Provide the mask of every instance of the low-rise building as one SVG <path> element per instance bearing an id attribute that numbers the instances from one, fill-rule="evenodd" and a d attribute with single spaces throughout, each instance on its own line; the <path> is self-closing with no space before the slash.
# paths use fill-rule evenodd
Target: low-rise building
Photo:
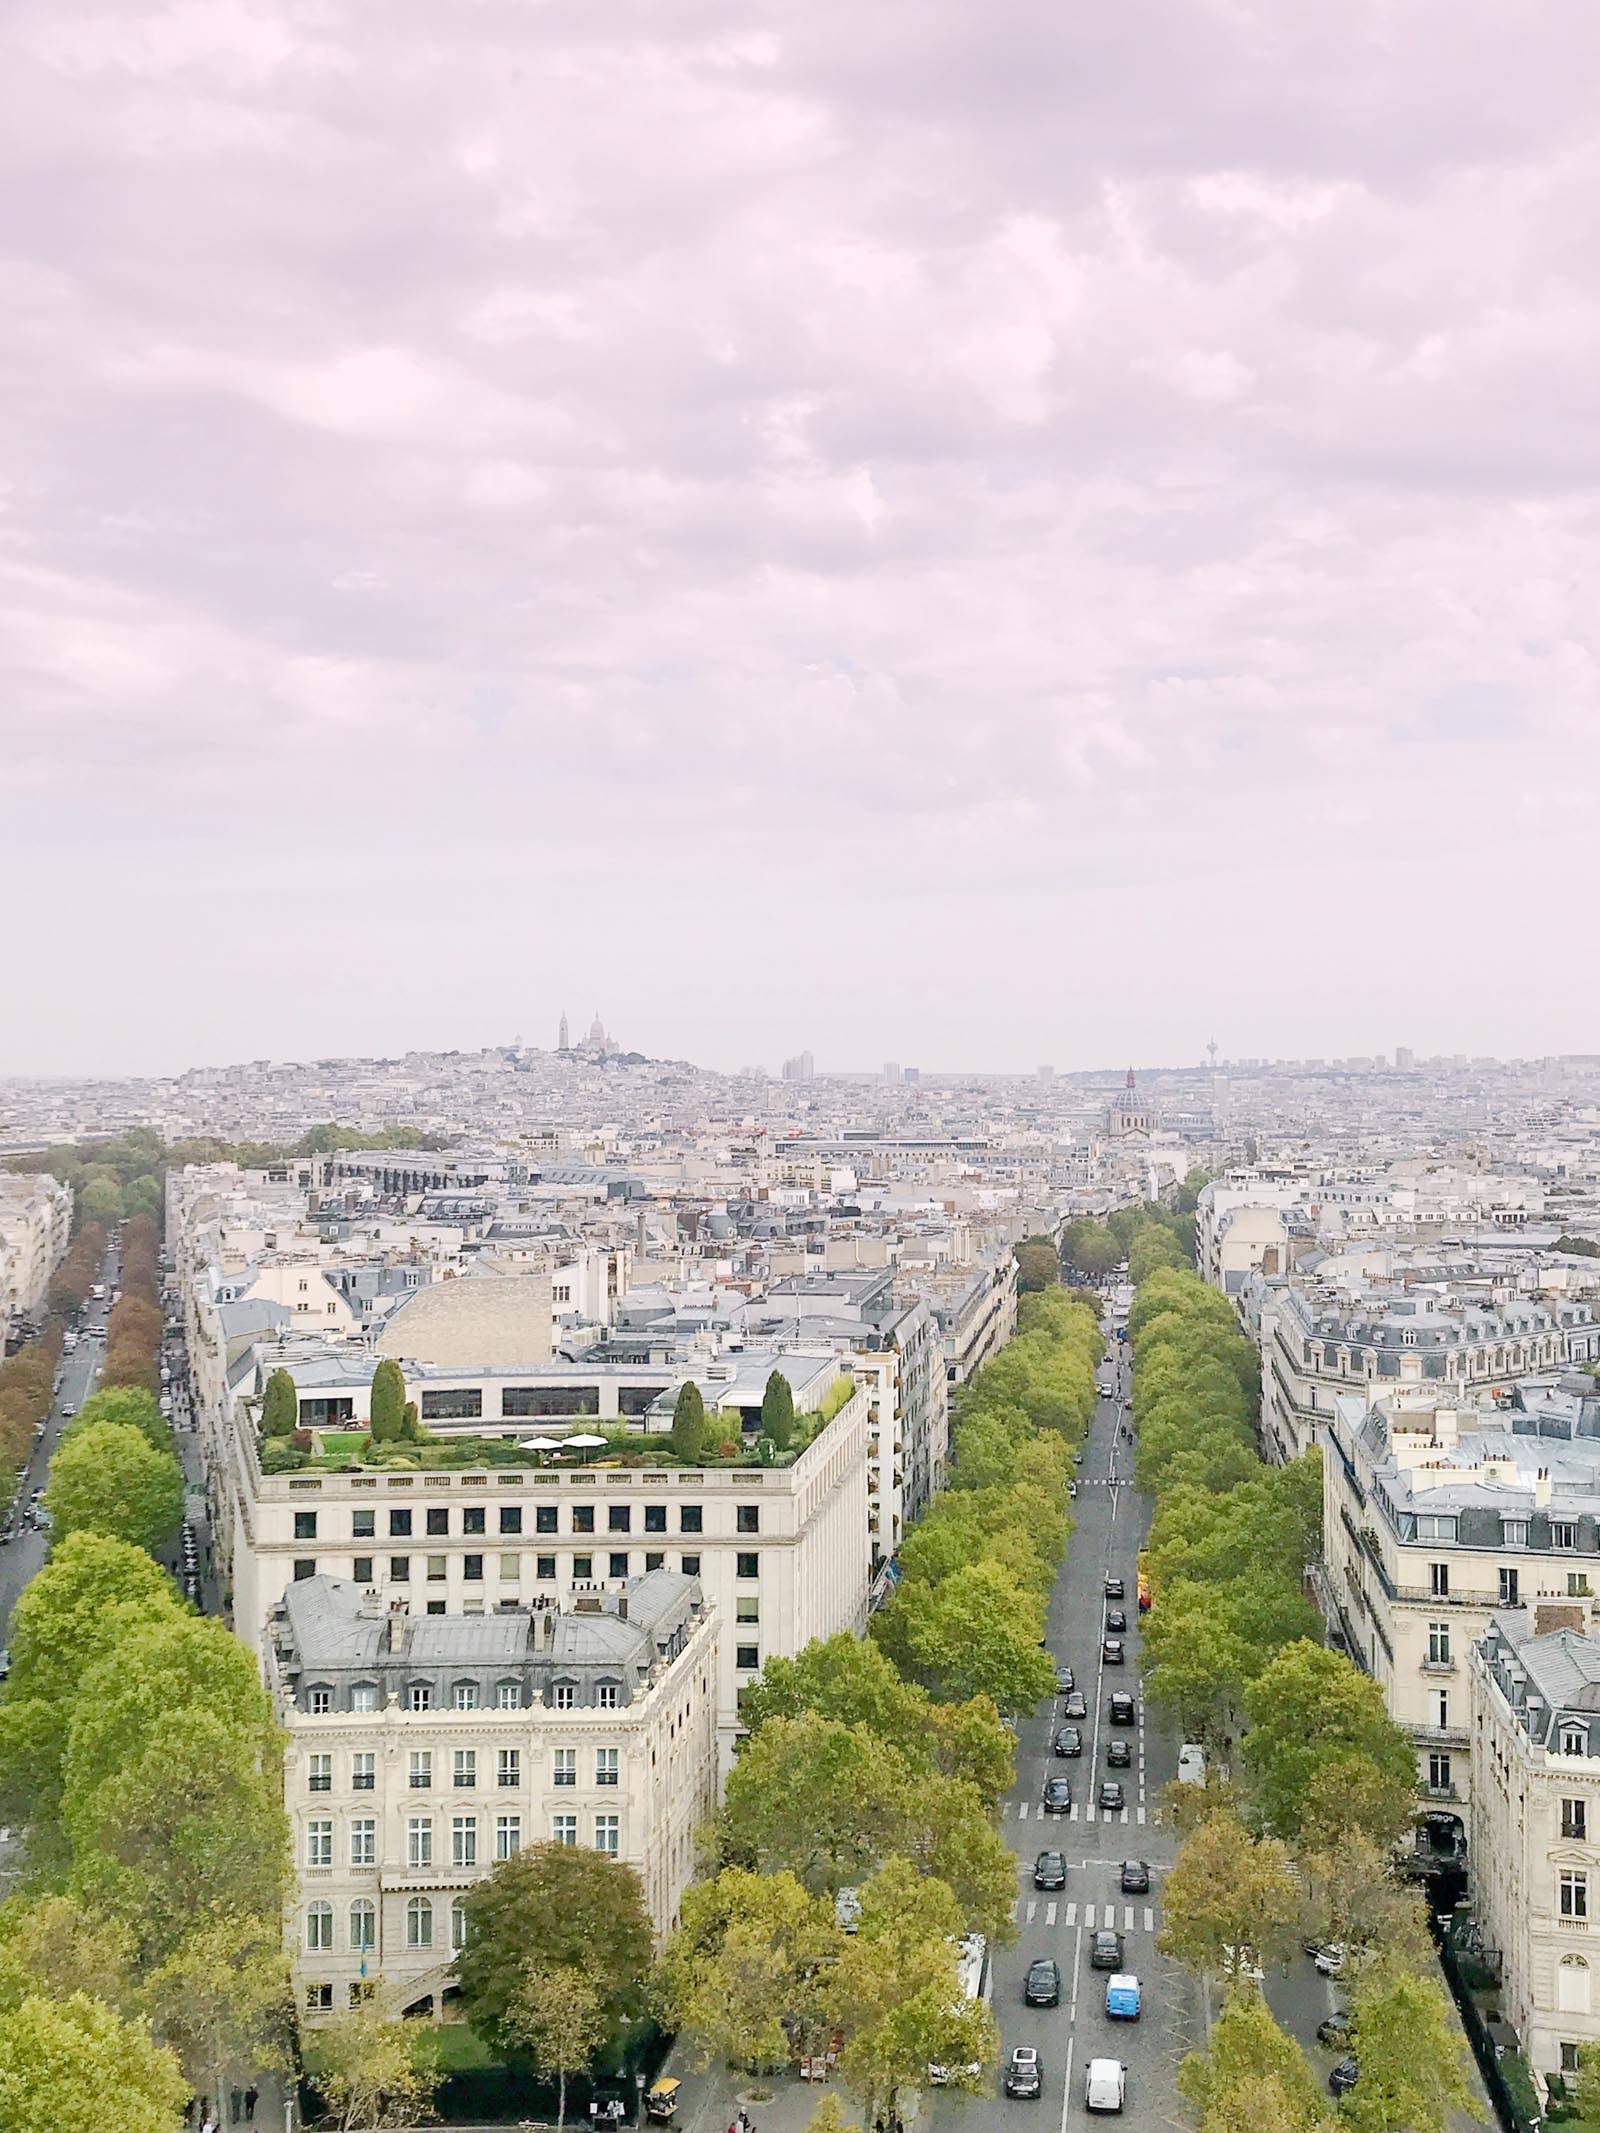
<path id="1" fill-rule="evenodd" d="M 716 1801 L 717 1620 L 694 1577 L 659 1569 L 592 1595 L 473 1617 L 417 1615 L 405 1602 L 324 1573 L 290 1585 L 267 1616 L 267 1675 L 288 1740 L 285 1781 L 298 1883 L 289 1939 L 301 2004 L 313 2019 L 343 2010 L 376 1989 L 391 2012 L 439 2012 L 464 1938 L 463 1892 L 496 1865 L 535 1841 L 590 1846 L 635 1868 L 656 1930 L 670 1929 L 695 1864 L 695 1828 Z"/>

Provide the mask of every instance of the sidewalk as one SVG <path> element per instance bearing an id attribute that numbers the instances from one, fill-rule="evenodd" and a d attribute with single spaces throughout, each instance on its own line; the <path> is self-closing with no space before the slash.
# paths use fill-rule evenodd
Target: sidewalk
<path id="1" fill-rule="evenodd" d="M 732 2072 L 714 2065 L 702 2070 L 695 2065 L 692 2052 L 680 2039 L 661 2068 L 662 2075 L 678 2077 L 683 2085 L 676 2125 L 685 2133 L 727 2133 L 743 2103 L 754 2133 L 803 2133 L 827 2096 L 837 2095 L 848 2119 L 859 2120 L 859 2109 L 837 2077 L 827 2081 L 803 2081 L 793 2069 L 768 2076 Z M 907 2128 L 916 2125 L 919 2100 L 913 2099 L 906 2113 Z M 771 2092 L 771 2101 L 753 2101 L 756 2091 Z"/>

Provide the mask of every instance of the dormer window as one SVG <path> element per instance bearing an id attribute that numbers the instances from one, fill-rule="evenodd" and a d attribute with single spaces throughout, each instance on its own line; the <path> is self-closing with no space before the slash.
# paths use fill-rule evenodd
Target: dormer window
<path id="1" fill-rule="evenodd" d="M 426 1682 L 413 1682 L 408 1689 L 408 1706 L 412 1712 L 426 1712 L 432 1708 L 432 1685 Z"/>
<path id="2" fill-rule="evenodd" d="M 328 1686 L 318 1685 L 308 1689 L 306 1693 L 307 1701 L 306 1707 L 309 1715 L 326 1715 L 331 1712 L 333 1705 L 332 1691 Z"/>
<path id="3" fill-rule="evenodd" d="M 478 1709 L 480 1699 L 478 1682 L 474 1681 L 457 1681 L 453 1688 L 453 1706 L 458 1711 L 469 1711 Z"/>
<path id="4" fill-rule="evenodd" d="M 1567 1755 L 1587 1755 L 1589 1750 L 1588 1728 L 1575 1724 L 1563 1722 L 1560 1728 L 1560 1752 Z"/>
<path id="5" fill-rule="evenodd" d="M 576 1703 L 576 1684 L 570 1680 L 556 1681 L 553 1686 L 553 1704 L 555 1709 L 566 1710 L 574 1708 Z"/>
<path id="6" fill-rule="evenodd" d="M 361 1713 L 374 1713 L 378 1708 L 378 1691 L 376 1685 L 371 1683 L 356 1683 L 351 1690 L 351 1711 Z"/>
<path id="7" fill-rule="evenodd" d="M 602 1709 L 615 1709 L 620 1706 L 621 1698 L 620 1684 L 615 1681 L 602 1681 L 596 1684 L 595 1699 L 596 1707 Z"/>

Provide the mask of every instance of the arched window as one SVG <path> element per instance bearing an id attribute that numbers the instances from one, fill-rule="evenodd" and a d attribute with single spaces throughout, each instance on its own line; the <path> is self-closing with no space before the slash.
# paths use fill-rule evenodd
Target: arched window
<path id="1" fill-rule="evenodd" d="M 1561 2013 L 1588 2015 L 1591 2010 L 1591 1986 L 1589 1966 L 1585 1959 L 1575 1954 L 1562 1956 L 1558 1969 L 1558 2008 Z"/>
<path id="2" fill-rule="evenodd" d="M 374 1952 L 376 1943 L 375 1926 L 375 1906 L 368 1899 L 358 1899 L 351 1904 L 349 1912 L 349 1944 L 351 1952 L 359 1954 Z"/>
<path id="3" fill-rule="evenodd" d="M 433 1911 L 431 1902 L 427 1898 L 418 1896 L 411 1899 L 407 1907 L 407 1945 L 409 1949 L 430 1949 L 433 1944 Z"/>
<path id="4" fill-rule="evenodd" d="M 454 1952 L 459 1953 L 465 1948 L 467 1937 L 467 1912 L 464 1899 L 458 1897 L 453 1902 L 451 1908 L 451 1945 Z"/>
<path id="5" fill-rule="evenodd" d="M 318 1900 L 307 1906 L 305 1940 L 308 1953 L 331 1952 L 333 1945 L 333 1911 L 330 1902 Z"/>

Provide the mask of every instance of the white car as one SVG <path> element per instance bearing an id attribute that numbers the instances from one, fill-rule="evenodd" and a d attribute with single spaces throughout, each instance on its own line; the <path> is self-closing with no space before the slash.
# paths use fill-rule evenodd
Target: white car
<path id="1" fill-rule="evenodd" d="M 1107 2058 L 1095 2058 L 1088 2061 L 1085 2084 L 1085 2106 L 1088 2111 L 1096 2113 L 1120 2113 L 1124 2106 L 1126 2069 L 1120 2061 Z"/>
<path id="2" fill-rule="evenodd" d="M 1319 1975 L 1336 1980 L 1342 1975 L 1346 1959 L 1347 1951 L 1343 1944 L 1327 1944 L 1317 1948 L 1314 1953 L 1314 1965 Z"/>

